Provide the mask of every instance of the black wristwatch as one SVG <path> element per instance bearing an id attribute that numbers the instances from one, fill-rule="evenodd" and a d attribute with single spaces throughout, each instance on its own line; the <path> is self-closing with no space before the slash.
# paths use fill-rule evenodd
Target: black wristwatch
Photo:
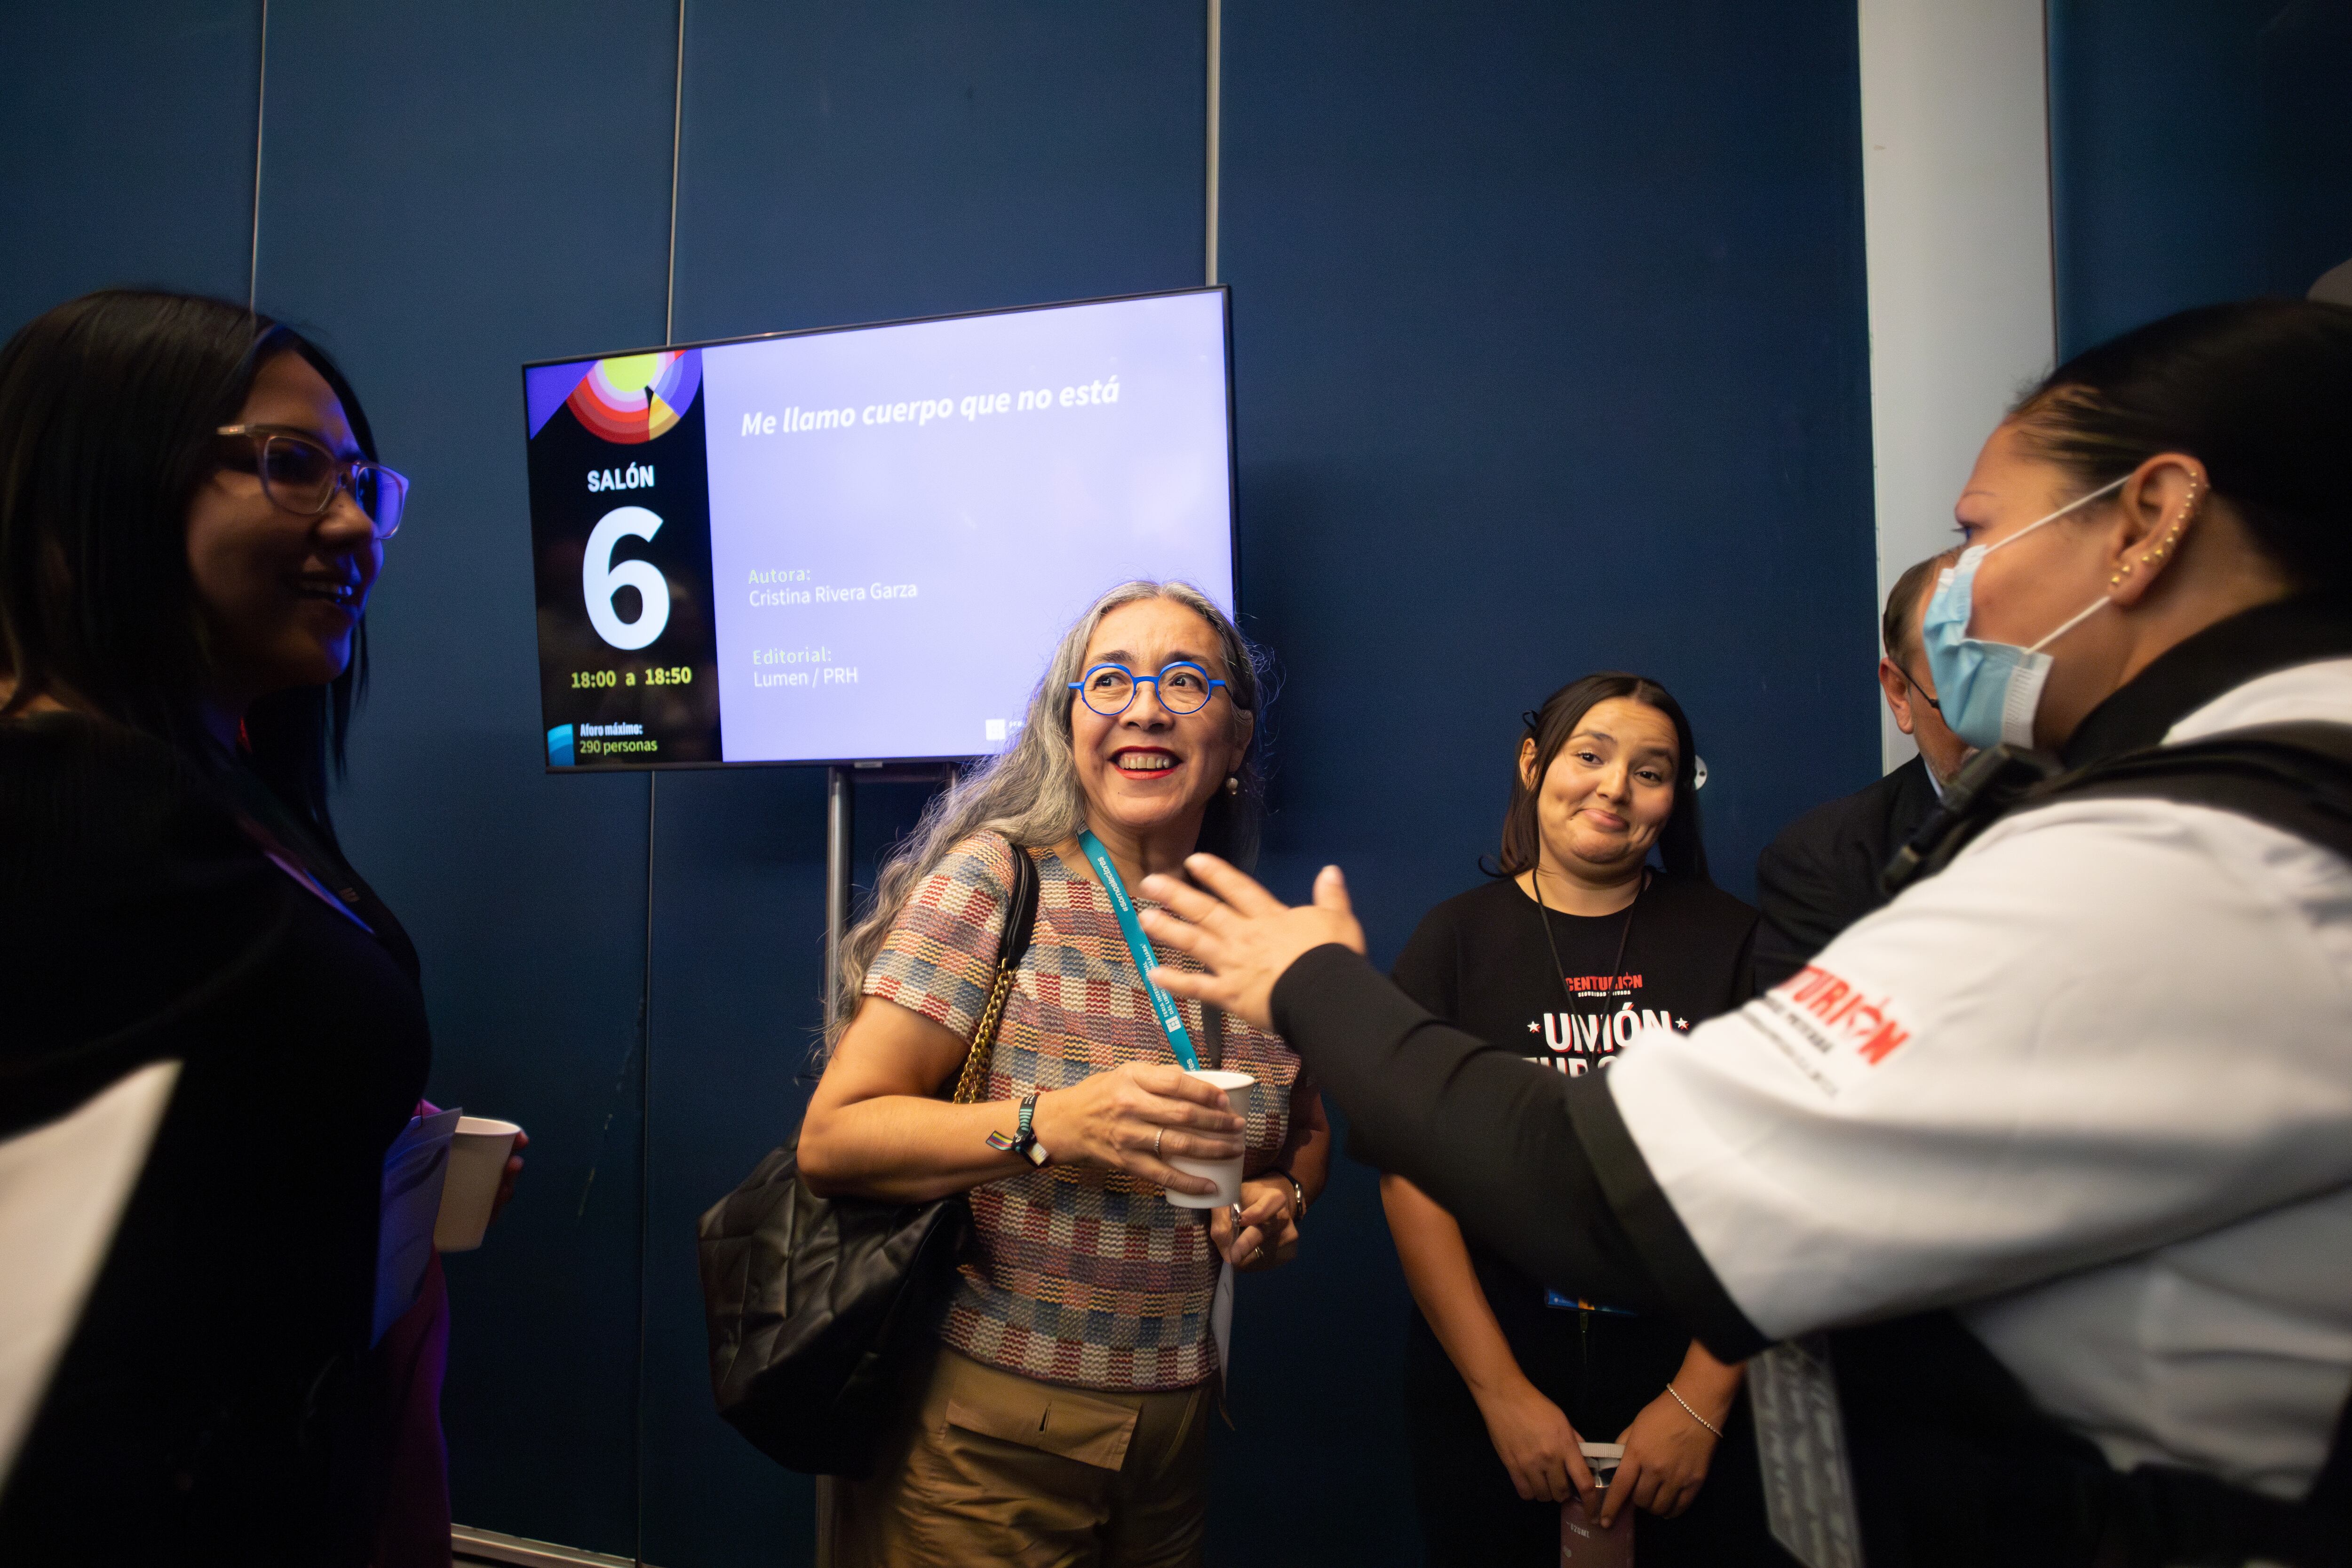
<path id="1" fill-rule="evenodd" d="M 1293 1224 L 1303 1228 L 1303 1220 L 1307 1210 L 1307 1201 L 1302 1185 L 1287 1168 L 1275 1167 L 1263 1173 L 1281 1177 L 1291 1186 L 1295 1201 L 1295 1207 L 1291 1217 Z"/>
<path id="2" fill-rule="evenodd" d="M 992 1132 L 985 1139 L 989 1146 L 1002 1152 L 1016 1153 L 1026 1159 L 1034 1166 L 1042 1168 L 1048 1164 L 1051 1157 L 1049 1152 L 1037 1142 L 1033 1124 L 1034 1107 L 1041 1091 L 1032 1090 L 1019 1101 L 1016 1132 L 1009 1137 L 1002 1132 Z"/>

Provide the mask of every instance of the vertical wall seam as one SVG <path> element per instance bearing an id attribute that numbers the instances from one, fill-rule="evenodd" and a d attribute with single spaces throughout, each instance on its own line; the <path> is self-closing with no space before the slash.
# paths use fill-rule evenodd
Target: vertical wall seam
<path id="1" fill-rule="evenodd" d="M 675 281 L 682 130 L 684 57 L 686 39 L 686 0 L 678 0 L 674 89 L 673 147 L 667 256 L 664 341 L 666 344 L 674 341 Z"/>
<path id="2" fill-rule="evenodd" d="M 269 0 L 262 0 L 257 71 L 256 127 L 248 275 L 248 312 L 256 311 L 257 300 L 258 242 L 261 213 Z"/>
<path id="3" fill-rule="evenodd" d="M 644 955 L 639 1021 L 640 1117 L 639 1207 L 636 1267 L 637 1282 L 636 1345 L 633 1405 L 634 1559 L 638 1568 L 645 1565 L 646 1466 L 648 1352 L 653 1068 L 651 1047 L 651 1007 L 654 971 L 656 835 L 658 771 L 649 771 L 647 795 Z"/>
<path id="4" fill-rule="evenodd" d="M 649 1316 L 649 1284 L 654 1073 L 651 1046 L 651 1008 L 655 973 L 656 833 L 658 771 L 647 771 L 643 968 L 639 1015 L 640 1076 L 639 1222 L 637 1253 L 637 1338 L 633 1405 L 634 1560 L 642 1568 L 645 1559 L 646 1422 Z M 671 186 L 666 265 L 664 344 L 675 340 L 676 255 L 681 156 L 687 0 L 677 0 L 674 82 Z"/>
<path id="5" fill-rule="evenodd" d="M 2043 59 L 2042 83 L 2043 140 L 2049 233 L 2051 336 L 2053 358 L 2050 370 L 2063 359 L 2064 344 L 2060 333 L 2060 279 L 2057 174 L 2054 142 L 2054 103 L 2050 0 L 2042 0 L 2042 38 Z"/>
<path id="6" fill-rule="evenodd" d="M 1205 282 L 1213 287 L 1219 280 L 1219 244 L 1221 135 L 1221 0 L 1207 0 L 1206 23 L 1205 254 Z"/>

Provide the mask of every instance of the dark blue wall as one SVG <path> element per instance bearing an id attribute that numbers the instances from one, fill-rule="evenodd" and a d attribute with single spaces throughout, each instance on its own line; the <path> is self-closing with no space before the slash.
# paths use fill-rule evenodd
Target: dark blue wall
<path id="1" fill-rule="evenodd" d="M 1616 664 L 1660 676 L 1689 707 L 1714 776 L 1704 797 L 1719 879 L 1745 894 L 1755 851 L 1786 817 L 1877 771 L 1854 20 L 1851 4 L 1416 6 L 1298 1 L 1226 13 L 1223 276 L 1234 287 L 1245 620 L 1282 659 L 1268 877 L 1293 893 L 1326 858 L 1347 865 L 1384 959 L 1428 904 L 1470 883 L 1499 816 L 1517 715 L 1562 679 Z M 522 1120 L 535 1134 L 525 1191 L 482 1252 L 450 1260 L 457 1328 L 446 1409 L 462 1521 L 688 1568 L 809 1560 L 810 1487 L 762 1462 L 708 1414 L 689 1225 L 796 1117 L 821 976 L 822 778 L 796 769 L 664 775 L 655 831 L 651 1138 L 640 1142 L 635 1009 L 646 935 L 646 781 L 540 772 L 517 364 L 659 341 L 667 300 L 677 9 L 650 0 L 496 6 L 273 3 L 258 265 L 260 304 L 319 325 L 365 395 L 387 453 L 419 486 L 371 617 L 377 680 L 340 812 L 354 856 L 408 921 L 425 953 L 436 1035 L 436 1098 Z M 680 339 L 1185 285 L 1202 276 L 1204 22 L 1199 5 L 693 3 L 686 33 L 674 308 Z M 0 224 L 37 263 L 0 275 L 0 329 L 80 289 L 130 279 L 244 293 L 260 8 L 247 1 L 0 18 Z M 1394 1391 L 1403 1297 L 1366 1171 L 1343 1165 L 1299 1266 L 1243 1288 L 1232 1433 L 1220 1433 L 1212 1556 L 1231 1563 L 1416 1561 Z M 866 867 L 921 805 L 916 785 L 866 787 L 857 845 Z M 646 1399 L 635 1405 L 639 1215 L 649 1218 Z"/>
<path id="2" fill-rule="evenodd" d="M 0 228 L 6 254 L 0 265 L 0 331 L 9 331 L 43 310 L 100 283 L 155 283 L 244 300 L 248 283 L 260 29 L 259 6 L 249 0 L 90 0 L 87 4 L 0 5 Z"/>
<path id="3" fill-rule="evenodd" d="M 1284 666 L 1265 875 L 1294 898 L 1326 859 L 1343 863 L 1379 959 L 1389 958 L 1428 905 L 1477 882 L 1476 858 L 1495 849 L 1521 712 L 1569 678 L 1612 666 L 1654 674 L 1685 702 L 1713 776 L 1703 795 L 1718 880 L 1747 896 L 1761 844 L 1798 811 L 1876 776 L 1871 515 L 1855 39 L 1850 4 L 1433 6 L 1327 0 L 1224 11 L 1223 272 L 1234 289 L 1244 609 Z M 1235 1331 L 1237 1434 L 1224 1435 L 1217 1497 L 1283 1499 L 1211 1510 L 1214 1562 L 1418 1562 L 1396 1387 L 1406 1303 L 1369 1170 L 1348 1163 L 1317 1213 L 1302 1266 L 1242 1284 Z"/>
<path id="4" fill-rule="evenodd" d="M 2321 274 L 2352 259 L 2352 6 L 2344 0 L 2052 0 L 2048 7 L 2051 132 L 2058 325 L 2062 359 L 2140 323 L 2190 306 L 2263 294 L 2303 296 Z"/>

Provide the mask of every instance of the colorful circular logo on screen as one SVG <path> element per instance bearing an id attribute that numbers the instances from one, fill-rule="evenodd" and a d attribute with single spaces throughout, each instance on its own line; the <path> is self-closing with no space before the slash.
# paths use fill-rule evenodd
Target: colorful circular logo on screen
<path id="1" fill-rule="evenodd" d="M 596 362 L 568 396 L 567 403 L 582 424 L 603 440 L 625 444 L 645 443 L 662 436 L 677 424 L 699 388 L 699 350 L 682 350 L 608 358 Z"/>

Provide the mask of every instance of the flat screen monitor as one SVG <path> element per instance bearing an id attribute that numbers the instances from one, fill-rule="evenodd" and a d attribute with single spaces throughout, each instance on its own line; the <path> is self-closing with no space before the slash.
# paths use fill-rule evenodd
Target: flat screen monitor
<path id="1" fill-rule="evenodd" d="M 959 759 L 997 752 L 1013 736 L 1058 632 L 1108 586 L 1134 577 L 1188 580 L 1229 611 L 1234 606 L 1234 483 L 1228 295 L 1210 289 L 733 340 L 525 366 L 529 480 L 547 765 L 552 770 Z"/>

